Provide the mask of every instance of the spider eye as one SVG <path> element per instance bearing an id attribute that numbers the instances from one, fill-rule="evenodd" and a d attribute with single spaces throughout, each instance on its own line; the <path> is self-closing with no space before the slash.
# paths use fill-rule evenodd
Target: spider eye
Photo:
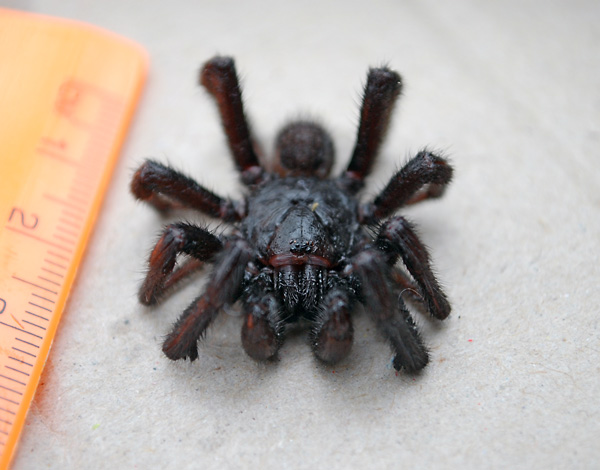
<path id="1" fill-rule="evenodd" d="M 301 121 L 289 124 L 280 131 L 276 141 L 276 160 L 275 165 L 278 172 L 283 176 L 316 176 L 320 178 L 326 178 L 333 164 L 334 154 L 334 148 L 332 140 L 328 133 L 320 126 L 311 122 Z"/>

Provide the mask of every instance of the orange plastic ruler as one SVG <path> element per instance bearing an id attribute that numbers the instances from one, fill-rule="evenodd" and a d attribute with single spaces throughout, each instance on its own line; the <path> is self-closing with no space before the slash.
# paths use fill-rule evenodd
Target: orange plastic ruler
<path id="1" fill-rule="evenodd" d="M 8 467 L 36 389 L 70 289 L 72 285 L 117 157 L 141 90 L 147 68 L 146 54 L 139 46 L 123 38 L 95 27 L 77 22 L 9 10 L 0 9 L 0 470 Z"/>

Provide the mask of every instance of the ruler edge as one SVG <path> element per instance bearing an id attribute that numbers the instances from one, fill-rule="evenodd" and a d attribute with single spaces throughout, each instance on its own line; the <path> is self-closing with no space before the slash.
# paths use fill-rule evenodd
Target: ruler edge
<path id="1" fill-rule="evenodd" d="M 112 143 L 109 155 L 104 162 L 103 171 L 98 183 L 95 196 L 92 201 L 87 216 L 88 222 L 81 233 L 79 242 L 74 250 L 73 259 L 79 258 L 79 262 L 70 266 L 63 285 L 65 292 L 59 299 L 48 326 L 28 382 L 17 410 L 13 424 L 0 458 L 0 469 L 8 469 L 19 449 L 20 438 L 43 373 L 63 314 L 76 281 L 79 268 L 84 261 L 84 256 L 96 224 L 117 163 L 143 92 L 148 73 L 150 62 L 148 52 L 137 42 L 119 34 L 95 25 L 83 21 L 13 9 L 0 7 L 0 19 L 4 16 L 11 16 L 21 18 L 26 21 L 50 22 L 60 28 L 75 28 L 85 33 L 89 37 L 99 37 L 130 49 L 137 62 L 132 75 L 136 77 L 131 93 L 124 102 L 122 123 Z"/>
<path id="2" fill-rule="evenodd" d="M 87 32 L 91 35 L 96 35 L 103 36 L 117 43 L 121 43 L 138 52 L 138 56 L 143 72 L 143 77 L 147 76 L 150 61 L 148 52 L 138 42 L 120 34 L 104 28 L 82 20 L 55 16 L 48 14 L 10 8 L 0 6 L 0 16 L 5 15 L 24 18 L 36 21 L 54 23 L 60 27 L 69 28 L 76 28 Z"/>

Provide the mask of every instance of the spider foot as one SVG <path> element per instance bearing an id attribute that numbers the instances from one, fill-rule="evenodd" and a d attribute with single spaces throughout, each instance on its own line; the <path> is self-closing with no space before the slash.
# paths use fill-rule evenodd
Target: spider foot
<path id="1" fill-rule="evenodd" d="M 187 344 L 183 342 L 179 342 L 175 336 L 171 334 L 164 340 L 162 351 L 170 360 L 190 359 L 191 362 L 198 358 L 198 350 L 197 341 L 193 341 L 192 344 Z"/>
<path id="2" fill-rule="evenodd" d="M 244 306 L 246 317 L 241 332 L 242 344 L 247 354 L 252 358 L 258 361 L 265 361 L 274 357 L 277 353 L 282 342 L 282 331 L 280 317 L 280 304 L 273 293 L 267 293 L 261 290 L 261 286 L 257 283 L 252 294 L 248 297 Z"/>
<path id="3" fill-rule="evenodd" d="M 258 317 L 251 314 L 247 314 L 245 322 L 243 326 L 241 335 L 242 339 L 242 344 L 246 353 L 252 358 L 258 361 L 265 361 L 273 358 L 276 354 L 280 345 L 279 336 L 275 330 L 264 317 Z"/>
<path id="4" fill-rule="evenodd" d="M 390 325 L 383 324 L 395 333 L 388 336 L 396 354 L 393 361 L 394 368 L 398 371 L 404 370 L 409 373 L 414 373 L 424 368 L 429 363 L 429 355 L 427 349 L 423 343 L 414 321 L 410 314 L 404 305 L 400 305 L 400 318 L 396 317 L 391 320 Z"/>
<path id="5" fill-rule="evenodd" d="M 192 361 L 196 360 L 198 357 L 197 343 L 219 311 L 211 306 L 207 297 L 201 295 L 187 308 L 175 324 L 173 330 L 167 336 L 164 341 L 162 350 L 169 359 L 176 360 L 189 358 Z"/>
<path id="6" fill-rule="evenodd" d="M 393 366 L 396 371 L 404 371 L 408 373 L 415 373 L 423 369 L 428 364 L 429 360 L 428 354 L 426 352 L 419 357 L 413 358 L 407 362 L 405 358 L 399 355 L 395 355 L 393 361 Z"/>
<path id="7" fill-rule="evenodd" d="M 347 293 L 340 290 L 329 292 L 323 305 L 323 309 L 317 321 L 316 327 L 314 331 L 313 351 L 316 357 L 327 364 L 337 363 L 348 355 L 351 349 L 353 341 L 353 328 L 351 320 Z"/>

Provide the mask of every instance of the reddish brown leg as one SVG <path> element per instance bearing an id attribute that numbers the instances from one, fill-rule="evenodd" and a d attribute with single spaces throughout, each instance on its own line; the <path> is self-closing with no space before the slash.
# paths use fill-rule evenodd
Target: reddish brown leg
<path id="1" fill-rule="evenodd" d="M 430 198 L 436 198 L 442 196 L 447 184 L 451 181 L 453 170 L 445 159 L 424 149 L 402 167 L 390 180 L 387 185 L 373 201 L 361 207 L 361 223 L 372 223 L 390 215 L 402 206 L 415 203 Z"/>
<path id="2" fill-rule="evenodd" d="M 244 113 L 242 95 L 233 59 L 229 57 L 214 57 L 205 64 L 200 75 L 200 82 L 212 95 L 217 103 L 225 133 L 227 137 L 230 149 L 238 169 L 242 174 L 242 181 L 247 184 L 255 184 L 262 180 L 264 173 L 254 149 L 255 147 L 248 123 Z"/>
<path id="3" fill-rule="evenodd" d="M 451 311 L 451 307 L 446 297 L 438 283 L 431 269 L 428 252 L 417 236 L 410 224 L 402 216 L 396 216 L 386 221 L 382 226 L 377 239 L 377 244 L 388 256 L 388 264 L 394 264 L 400 255 L 409 272 L 418 285 L 431 315 L 439 319 L 445 319 Z"/>
<path id="4" fill-rule="evenodd" d="M 320 306 L 321 310 L 320 314 L 315 323 L 315 327 L 313 331 L 313 350 L 315 355 L 324 362 L 332 364 L 338 362 L 347 356 L 351 349 L 353 338 L 353 328 L 351 320 L 350 311 L 351 307 L 347 292 L 340 288 L 334 288 L 328 292 Z"/>
<path id="5" fill-rule="evenodd" d="M 245 241 L 238 239 L 230 239 L 224 246 L 220 253 L 220 257 L 216 261 L 214 270 L 204 293 L 193 302 L 183 313 L 175 324 L 172 331 L 166 338 L 163 344 L 163 351 L 168 358 L 175 360 L 188 358 L 193 361 L 198 358 L 197 342 L 217 315 L 220 309 L 226 304 L 232 303 L 239 297 L 246 265 L 252 259 L 252 251 Z"/>
<path id="6" fill-rule="evenodd" d="M 165 293 L 170 293 L 178 284 L 189 276 L 198 271 L 203 267 L 205 263 L 195 258 L 188 258 L 182 262 L 179 266 L 176 266 L 171 274 L 166 277 L 163 286 L 162 291 L 159 295 L 162 299 Z"/>
<path id="7" fill-rule="evenodd" d="M 260 287 L 251 287 L 252 293 L 244 303 L 245 320 L 241 331 L 242 344 L 247 354 L 254 359 L 261 361 L 267 360 L 275 356 L 283 340 L 283 336 L 281 316 L 281 307 L 276 297 L 272 292 L 266 294 Z"/>
<path id="8" fill-rule="evenodd" d="M 222 219 L 229 222 L 241 220 L 243 210 L 231 201 L 222 198 L 201 186 L 192 179 L 169 167 L 148 159 L 135 173 L 131 185 L 132 193 L 139 199 L 148 202 L 161 211 L 180 208 L 191 208 L 199 210 L 210 216 Z"/>
<path id="9" fill-rule="evenodd" d="M 343 180 L 351 191 L 356 192 L 362 187 L 364 179 L 370 171 L 386 133 L 395 102 L 401 91 L 402 85 L 401 78 L 397 73 L 386 68 L 370 68 L 364 92 L 357 138 L 353 154 L 345 174 L 341 175 Z"/>
<path id="10" fill-rule="evenodd" d="M 186 276 L 201 267 L 204 261 L 210 261 L 216 253 L 222 249 L 222 243 L 218 238 L 202 228 L 187 223 L 177 223 L 166 227 L 163 234 L 150 255 L 148 272 L 139 292 L 139 301 L 146 305 L 156 304 L 165 292 Z M 193 259 L 174 270 L 177 256 L 180 252 L 193 256 Z"/>

